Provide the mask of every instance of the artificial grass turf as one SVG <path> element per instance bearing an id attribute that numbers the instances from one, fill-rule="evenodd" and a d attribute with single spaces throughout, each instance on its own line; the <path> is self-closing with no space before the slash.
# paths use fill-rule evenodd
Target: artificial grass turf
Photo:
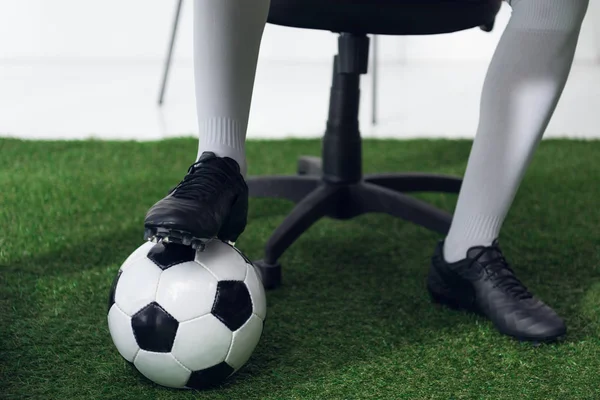
<path id="1" fill-rule="evenodd" d="M 182 139 L 151 143 L 69 142 L 31 142 L 0 139 L 0 398 L 79 399 L 367 399 L 600 399 L 600 181 L 600 142 L 544 140 L 525 179 L 501 236 L 501 246 L 526 284 L 565 317 L 570 331 L 565 343 L 535 347 L 502 337 L 484 319 L 432 306 L 424 289 L 429 259 L 439 235 L 385 215 L 366 215 L 350 221 L 323 220 L 311 228 L 284 256 L 284 286 L 268 294 L 268 318 L 263 337 L 248 365 L 223 387 L 202 393 L 169 390 L 155 385 L 136 374 L 118 355 L 108 334 L 106 319 L 107 290 L 120 264 L 142 241 L 144 212 L 182 177 L 196 150 L 195 139 Z M 365 171 L 370 172 L 410 170 L 462 174 L 471 144 L 466 141 L 419 141 L 364 141 Z M 319 141 L 249 142 L 250 174 L 293 173 L 297 155 L 319 153 Z M 293 206 L 282 200 L 252 199 L 248 226 L 237 246 L 251 258 L 259 258 L 270 234 Z M 429 194 L 423 197 L 451 211 L 457 196 Z"/>

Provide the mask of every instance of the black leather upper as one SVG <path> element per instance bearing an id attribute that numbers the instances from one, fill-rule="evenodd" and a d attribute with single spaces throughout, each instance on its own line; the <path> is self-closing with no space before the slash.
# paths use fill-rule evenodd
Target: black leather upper
<path id="1" fill-rule="evenodd" d="M 433 257 L 428 283 L 428 289 L 447 301 L 458 305 L 462 308 L 482 314 L 491 320 L 500 332 L 524 340 L 537 340 L 544 341 L 554 339 L 565 334 L 566 328 L 561 318 L 549 307 L 530 293 L 517 278 L 507 263 L 496 243 L 489 247 L 475 247 L 469 250 L 465 259 L 455 263 L 446 263 L 443 256 L 443 244 L 440 242 Z"/>
<path id="2" fill-rule="evenodd" d="M 492 25 L 496 15 L 502 5 L 502 0 L 272 0 L 268 21 L 273 24 L 294 27 L 360 34 L 403 35 L 420 35 L 448 33 L 485 25 Z"/>
<path id="3" fill-rule="evenodd" d="M 239 166 L 234 159 L 217 157 L 212 153 L 204 153 L 198 162 L 191 166 L 185 178 L 164 198 L 156 203 L 148 212 L 145 219 L 145 228 L 164 228 L 187 233 L 197 238 L 207 239 L 215 237 L 225 240 L 234 242 L 244 230 L 247 221 L 248 203 L 248 188 L 240 172 Z"/>

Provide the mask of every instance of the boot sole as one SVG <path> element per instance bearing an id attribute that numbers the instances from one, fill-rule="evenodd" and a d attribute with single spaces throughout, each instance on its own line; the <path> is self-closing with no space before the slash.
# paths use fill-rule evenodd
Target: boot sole
<path id="1" fill-rule="evenodd" d="M 207 244 L 215 238 L 204 238 L 195 236 L 189 231 L 159 227 L 145 226 L 144 240 L 155 242 L 159 242 L 177 244 L 189 246 L 198 251 L 204 251 Z"/>

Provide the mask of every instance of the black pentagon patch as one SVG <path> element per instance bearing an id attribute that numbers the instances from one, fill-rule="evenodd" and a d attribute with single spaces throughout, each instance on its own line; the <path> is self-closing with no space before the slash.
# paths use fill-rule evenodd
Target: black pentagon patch
<path id="1" fill-rule="evenodd" d="M 232 331 L 236 331 L 251 317 L 253 308 L 251 298 L 248 290 L 244 282 L 238 281 L 219 281 L 217 287 L 215 301 L 212 308 L 211 313 L 227 326 Z"/>
<path id="2" fill-rule="evenodd" d="M 192 247 L 178 244 L 170 244 L 158 243 L 148 252 L 147 257 L 163 270 L 165 270 L 175 265 L 185 262 L 194 261 L 196 252 Z"/>
<path id="3" fill-rule="evenodd" d="M 108 310 L 109 312 L 112 306 L 115 302 L 115 295 L 116 289 L 119 279 L 122 274 L 122 270 L 119 270 L 118 273 L 114 279 L 111 286 L 109 294 L 108 305 Z"/>
<path id="4" fill-rule="evenodd" d="M 177 320 L 163 309 L 158 303 L 154 302 L 148 305 L 139 311 L 132 317 L 131 322 L 134 335 L 138 345 L 143 350 L 163 353 L 171 351 L 179 324 Z"/>
<path id="5" fill-rule="evenodd" d="M 221 362 L 221 363 L 203 370 L 195 371 L 192 372 L 188 381 L 186 387 L 193 389 L 199 390 L 213 387 L 221 383 L 234 372 L 234 369 L 225 362 Z"/>

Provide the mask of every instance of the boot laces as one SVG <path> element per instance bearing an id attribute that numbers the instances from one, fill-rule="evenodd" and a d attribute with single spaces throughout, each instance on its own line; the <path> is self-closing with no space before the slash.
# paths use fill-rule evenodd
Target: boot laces
<path id="1" fill-rule="evenodd" d="M 487 272 L 487 276 L 485 279 L 493 282 L 494 286 L 503 290 L 507 293 L 520 300 L 534 297 L 516 276 L 513 270 L 503 255 L 497 243 L 493 243 L 492 245 L 481 249 L 473 258 L 472 263 L 478 262 Z M 480 260 L 484 254 L 490 252 L 495 255 L 489 259 L 485 260 Z"/>
<path id="2" fill-rule="evenodd" d="M 183 180 L 169 192 L 173 197 L 192 200 L 201 200 L 212 195 L 218 194 L 231 179 L 230 175 L 226 169 L 221 166 L 213 165 L 217 163 L 208 163 L 204 161 L 198 161 L 191 166 Z"/>

